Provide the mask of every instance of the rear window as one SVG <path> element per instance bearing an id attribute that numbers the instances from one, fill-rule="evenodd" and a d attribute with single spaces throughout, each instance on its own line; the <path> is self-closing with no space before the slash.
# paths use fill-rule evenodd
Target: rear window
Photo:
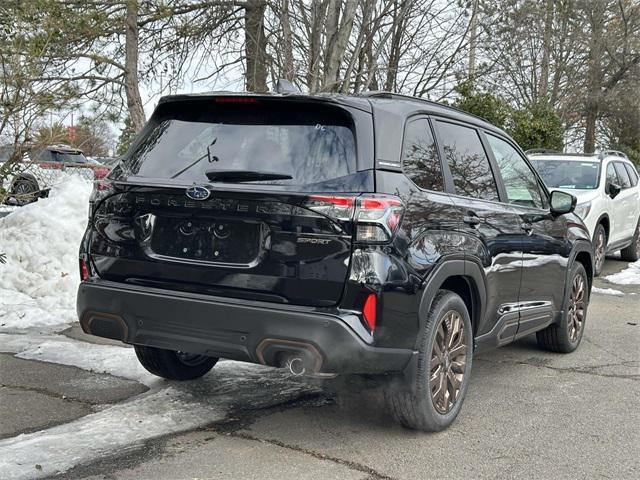
<path id="1" fill-rule="evenodd" d="M 52 157 L 54 161 L 68 163 L 88 163 L 88 161 L 84 154 L 80 153 L 56 152 L 52 152 Z"/>
<path id="2" fill-rule="evenodd" d="M 162 106 L 151 119 L 147 135 L 123 161 L 124 174 L 140 177 L 170 179 L 180 183 L 207 182 L 206 170 L 235 170 L 289 174 L 293 179 L 261 181 L 252 183 L 291 185 L 312 185 L 347 176 L 356 172 L 356 145 L 351 116 L 344 110 L 328 105 L 259 101 L 252 103 L 231 103 L 209 99 L 196 102 L 172 103 Z"/>

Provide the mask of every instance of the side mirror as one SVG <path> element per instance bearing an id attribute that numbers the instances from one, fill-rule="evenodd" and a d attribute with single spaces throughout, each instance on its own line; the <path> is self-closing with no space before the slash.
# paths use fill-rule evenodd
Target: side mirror
<path id="1" fill-rule="evenodd" d="M 621 190 L 621 186 L 617 184 L 610 182 L 608 182 L 606 186 L 606 193 L 613 199 L 619 194 Z"/>
<path id="2" fill-rule="evenodd" d="M 551 192 L 551 196 L 550 200 L 551 206 L 551 213 L 555 215 L 561 215 L 573 212 L 575 208 L 577 201 L 576 197 L 568 193 L 556 190 Z"/>

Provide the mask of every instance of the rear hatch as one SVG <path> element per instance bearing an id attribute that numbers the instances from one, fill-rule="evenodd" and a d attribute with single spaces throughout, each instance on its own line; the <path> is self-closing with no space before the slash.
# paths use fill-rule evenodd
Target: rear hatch
<path id="1" fill-rule="evenodd" d="M 330 101 L 260 96 L 216 96 L 180 99 L 161 103 L 130 151 L 94 194 L 91 212 L 93 228 L 89 251 L 93 268 L 100 277 L 121 282 L 177 290 L 300 305 L 331 306 L 340 300 L 349 268 L 354 230 L 352 218 L 357 195 L 373 191 L 371 114 L 353 106 L 338 105 Z"/>

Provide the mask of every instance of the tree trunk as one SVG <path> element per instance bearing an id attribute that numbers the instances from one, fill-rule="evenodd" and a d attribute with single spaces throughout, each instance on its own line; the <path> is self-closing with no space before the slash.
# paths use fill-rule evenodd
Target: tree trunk
<path id="1" fill-rule="evenodd" d="M 284 66 L 282 74 L 284 78 L 290 81 L 294 81 L 296 77 L 296 73 L 294 69 L 292 34 L 291 29 L 289 5 L 289 0 L 283 0 L 280 22 L 282 31 L 282 43 Z"/>
<path id="2" fill-rule="evenodd" d="M 354 1 L 347 1 L 342 14 L 342 18 L 337 28 L 330 27 L 332 35 L 327 34 L 327 55 L 324 67 L 324 74 L 323 91 L 336 91 L 340 85 L 338 78 L 340 68 L 352 30 L 358 2 Z M 337 16 L 339 10 L 336 5 L 336 11 L 330 13 L 331 15 L 335 14 Z M 327 24 L 331 23 L 327 20 Z"/>
<path id="3" fill-rule="evenodd" d="M 593 2 L 590 6 L 592 9 L 590 17 L 591 29 L 591 37 L 588 64 L 587 89 L 587 98 L 585 104 L 585 128 L 584 153 L 590 153 L 594 152 L 596 143 L 596 126 L 600 111 L 601 95 L 601 90 L 603 83 L 603 70 L 602 66 L 603 44 L 603 34 L 605 18 L 605 11 L 606 5 L 602 2 Z"/>
<path id="4" fill-rule="evenodd" d="M 394 91 L 396 83 L 399 65 L 402 41 L 405 32 L 406 22 L 406 18 L 412 4 L 412 0 L 403 0 L 399 9 L 396 7 L 394 14 L 394 18 L 392 28 L 393 33 L 391 39 L 391 44 L 387 72 L 384 89 L 387 91 Z"/>
<path id="5" fill-rule="evenodd" d="M 139 41 L 138 24 L 138 4 L 137 0 L 128 0 L 126 12 L 125 49 L 125 89 L 127 101 L 127 105 L 133 128 L 135 132 L 139 132 L 145 124 L 146 119 L 139 89 L 138 76 L 138 45 Z"/>
<path id="6" fill-rule="evenodd" d="M 545 99 L 548 95 L 549 70 L 551 46 L 552 30 L 553 25 L 554 7 L 553 0 L 546 0 L 545 25 L 543 39 L 543 55 L 541 69 L 541 74 L 539 92 L 539 97 Z"/>
<path id="7" fill-rule="evenodd" d="M 245 47 L 246 69 L 246 91 L 263 93 L 268 91 L 267 86 L 267 77 L 268 73 L 267 64 L 267 56 L 266 51 L 267 45 L 264 28 L 264 15 L 267 3 L 263 0 L 248 0 L 245 9 Z"/>
<path id="8" fill-rule="evenodd" d="M 323 1 L 314 1 L 311 5 L 310 34 L 309 59 L 309 64 L 307 76 L 307 85 L 310 93 L 315 93 L 318 89 L 320 73 L 321 40 L 328 0 Z"/>
<path id="9" fill-rule="evenodd" d="M 473 84 L 476 73 L 476 60 L 477 38 L 477 19 L 478 1 L 474 0 L 472 4 L 472 11 L 469 29 L 469 46 L 468 69 L 468 78 Z"/>

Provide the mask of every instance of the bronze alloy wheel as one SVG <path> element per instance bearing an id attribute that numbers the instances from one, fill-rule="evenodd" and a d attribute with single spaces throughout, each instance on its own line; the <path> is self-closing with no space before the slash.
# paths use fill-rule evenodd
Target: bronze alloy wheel
<path id="1" fill-rule="evenodd" d="M 194 354 L 178 351 L 177 350 L 176 355 L 182 364 L 189 366 L 197 366 L 205 362 L 209 357 L 204 355 Z"/>
<path id="2" fill-rule="evenodd" d="M 442 317 L 438 325 L 431 353 L 430 374 L 429 381 L 432 401 L 435 408 L 441 415 L 450 412 L 457 400 L 464 380 L 467 347 L 465 341 L 464 323 L 461 314 L 454 310 L 449 310 Z"/>
<path id="3" fill-rule="evenodd" d="M 596 269 L 599 273 L 605 258 L 605 235 L 604 231 L 600 230 L 597 237 L 596 241 L 595 254 L 595 261 Z"/>
<path id="4" fill-rule="evenodd" d="M 585 281 L 582 275 L 579 274 L 574 277 L 572 284 L 569 302 L 569 309 L 567 315 L 567 325 L 569 340 L 573 343 L 579 339 L 583 326 L 585 315 L 585 298 L 586 294 L 585 289 Z"/>

